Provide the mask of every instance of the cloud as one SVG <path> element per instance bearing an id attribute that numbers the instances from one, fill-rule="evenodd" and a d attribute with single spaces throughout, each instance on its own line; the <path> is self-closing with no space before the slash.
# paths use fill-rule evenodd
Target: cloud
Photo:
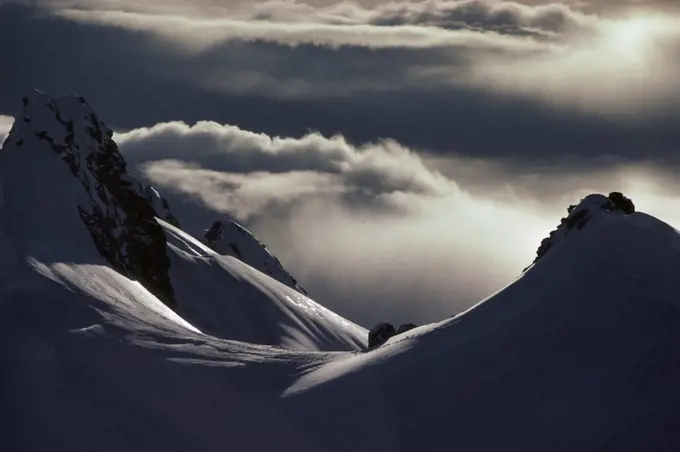
<path id="1" fill-rule="evenodd" d="M 381 25 L 421 24 L 453 29 L 468 28 L 497 31 L 501 33 L 539 35 L 543 33 L 551 34 L 567 32 L 583 28 L 591 28 L 597 21 L 593 18 L 571 9 L 564 4 L 554 3 L 532 6 L 514 2 L 491 2 L 483 0 L 464 0 L 460 1 L 440 0 L 428 0 L 420 2 L 396 2 L 380 4 L 368 14 L 370 23 Z"/>
<path id="2" fill-rule="evenodd" d="M 423 2 L 395 2 L 378 4 L 370 8 L 348 2 L 322 7 L 283 1 L 260 2 L 202 10 L 180 3 L 163 11 L 155 4 L 146 9 L 138 4 L 108 2 L 103 6 L 89 2 L 50 2 L 55 14 L 72 20 L 141 32 L 186 54 L 186 58 L 198 58 L 207 53 L 217 61 L 224 60 L 215 54 L 235 43 L 270 43 L 285 47 L 305 45 L 324 47 L 332 51 L 341 47 L 364 47 L 379 51 L 394 49 L 417 51 L 439 49 L 437 58 L 417 65 L 401 65 L 398 80 L 384 82 L 358 73 L 355 78 L 333 80 L 332 73 L 326 72 L 321 80 L 299 73 L 294 77 L 277 77 L 267 70 L 278 59 L 261 61 L 256 54 L 249 58 L 260 67 L 250 69 L 224 66 L 219 63 L 209 73 L 190 75 L 204 89 L 233 92 L 264 92 L 271 96 L 294 98 L 373 90 L 406 88 L 410 86 L 436 86 L 443 90 L 464 88 L 485 90 L 535 99 L 548 105 L 607 115 L 615 119 L 665 112 L 680 101 L 680 58 L 680 17 L 649 13 L 635 17 L 611 19 L 583 13 L 565 4 L 532 5 L 484 0 L 427 0 Z"/>
<path id="3" fill-rule="evenodd" d="M 342 136 L 327 138 L 317 133 L 310 133 L 299 139 L 272 137 L 243 130 L 235 126 L 203 121 L 192 126 L 179 122 L 165 123 L 117 134 L 116 139 L 124 151 L 128 161 L 137 165 L 143 162 L 146 173 L 155 180 L 178 182 L 186 192 L 198 195 L 209 192 L 208 185 L 218 192 L 236 188 L 253 194 L 256 189 L 264 191 L 258 197 L 270 195 L 277 203 L 289 199 L 291 195 L 300 195 L 310 192 L 320 192 L 323 186 L 330 193 L 346 192 L 365 196 L 387 198 L 396 193 L 408 193 L 436 197 L 446 196 L 456 192 L 459 187 L 435 171 L 428 169 L 414 152 L 391 139 L 356 147 L 347 142 Z M 177 159 L 190 160 L 211 169 L 207 170 L 196 164 L 181 164 Z M 220 203 L 210 199 L 208 204 L 217 210 L 223 210 Z M 230 206 L 232 201 L 226 201 L 224 205 Z M 254 204 L 261 205 L 263 201 L 259 200 Z"/>
<path id="4" fill-rule="evenodd" d="M 256 172 L 245 174 L 213 171 L 174 160 L 163 160 L 147 164 L 142 169 L 145 175 L 156 184 L 199 199 L 209 208 L 217 212 L 228 213 L 244 221 L 248 220 L 254 215 L 262 215 L 276 207 L 284 206 L 307 196 L 316 196 L 341 192 L 345 189 L 334 176 L 312 172 L 293 171 L 284 173 Z"/>
<path id="5" fill-rule="evenodd" d="M 189 18 L 182 16 L 160 15 L 118 11 L 61 10 L 57 13 L 63 17 L 79 21 L 122 27 L 138 31 L 150 32 L 190 52 L 201 52 L 219 44 L 232 41 L 257 41 L 274 42 L 287 45 L 310 44 L 332 47 L 347 46 L 362 46 L 372 48 L 424 48 L 442 46 L 472 46 L 484 48 L 534 49 L 540 47 L 533 41 L 508 37 L 502 40 L 493 35 L 465 28 L 453 31 L 435 26 L 404 25 L 387 27 L 364 23 L 336 24 L 298 21 L 280 22 L 206 18 Z"/>
<path id="6" fill-rule="evenodd" d="M 421 25 L 429 27 L 457 30 L 461 29 L 492 30 L 503 33 L 522 34 L 559 33 L 591 26 L 596 22 L 594 18 L 572 9 L 567 5 L 556 3 L 530 6 L 512 1 L 494 2 L 483 0 L 438 0 L 382 2 L 373 2 L 371 6 L 351 1 L 336 2 L 330 5 L 316 5 L 306 2 L 276 0 L 244 3 L 234 2 L 215 3 L 179 1 L 161 4 L 152 2 L 66 0 L 58 1 L 54 0 L 42 2 L 46 6 L 69 14 L 76 11 L 121 12 L 140 14 L 162 14 L 167 16 L 187 18 L 193 20 L 209 18 L 230 19 L 235 21 L 255 23 L 262 27 L 277 23 L 294 24 L 310 23 L 332 25 L 371 25 L 386 26 Z M 103 21 L 121 20 L 124 16 L 110 16 Z M 130 26 L 134 16 L 130 16 L 126 24 Z"/>
<path id="7" fill-rule="evenodd" d="M 527 180 L 513 176 L 508 166 L 469 161 L 422 155 L 391 140 L 354 146 L 341 136 L 325 137 L 315 132 L 298 138 L 272 137 L 213 122 L 202 122 L 190 126 L 177 121 L 119 133 L 114 136 L 127 160 L 138 169 L 169 198 L 172 207 L 190 232 L 197 234 L 221 214 L 230 214 L 245 222 L 322 303 L 367 326 L 382 320 L 427 322 L 452 315 L 512 281 L 533 258 L 537 246 L 563 215 L 565 206 L 574 201 L 586 187 L 578 184 L 585 180 L 600 180 L 617 167 L 595 169 L 590 175 L 579 176 L 553 197 L 541 198 L 555 183 L 528 185 Z M 450 174 L 453 167 L 462 174 L 475 174 L 463 187 Z M 491 179 L 505 181 L 505 185 L 491 183 Z M 603 190 L 620 188 L 615 182 Z"/>
<path id="8" fill-rule="evenodd" d="M 520 65 L 508 61 L 507 57 L 480 58 L 473 69 L 475 80 L 501 92 L 515 92 L 538 96 L 548 101 L 552 99 L 566 104 L 613 115 L 617 117 L 638 117 L 642 111 L 646 113 L 680 102 L 678 93 L 680 70 L 678 59 L 680 52 L 680 18 L 662 15 L 649 15 L 623 20 L 602 20 L 598 27 L 599 32 L 593 38 L 577 40 L 547 55 L 522 59 Z"/>
<path id="9" fill-rule="evenodd" d="M 0 113 L 17 115 L 18 94 L 36 87 L 48 92 L 76 91 L 85 96 L 107 123 L 124 130 L 178 119 L 192 124 L 205 118 L 276 136 L 300 136 L 313 129 L 327 136 L 340 132 L 351 142 L 363 143 L 390 137 L 405 145 L 444 154 L 454 152 L 470 156 L 498 158 L 509 154 L 525 158 L 616 153 L 631 159 L 644 153 L 669 162 L 675 159 L 675 144 L 679 139 L 677 97 L 672 88 L 680 78 L 671 76 L 677 59 L 670 57 L 673 39 L 668 27 L 648 30 L 642 25 L 640 39 L 652 33 L 655 52 L 638 52 L 641 58 L 638 62 L 622 54 L 612 61 L 606 48 L 606 20 L 598 18 L 595 34 L 576 32 L 552 39 L 510 36 L 476 30 L 439 29 L 453 35 L 481 36 L 489 45 L 470 43 L 423 48 L 336 46 L 233 40 L 219 43 L 201 52 L 194 52 L 145 32 L 113 26 L 73 21 L 30 8 L 0 5 L 0 44 L 13 43 L 1 51 L 14 70 L 4 73 L 5 80 L 0 86 Z M 167 11 L 156 2 L 160 18 L 177 15 L 186 4 L 178 1 Z M 186 12 L 189 19 L 202 23 L 206 17 Z M 409 25 L 425 32 L 433 26 Z M 383 29 L 396 28 L 369 24 L 361 26 Z M 138 14 L 144 15 L 145 3 L 139 2 Z M 254 14 L 248 3 L 242 13 Z M 530 43 L 514 48 L 508 42 Z M 218 10 L 212 20 L 222 20 Z"/>

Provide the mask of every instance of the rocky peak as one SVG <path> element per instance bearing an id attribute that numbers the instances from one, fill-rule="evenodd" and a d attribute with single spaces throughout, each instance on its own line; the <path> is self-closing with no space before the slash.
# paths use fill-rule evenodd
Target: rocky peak
<path id="1" fill-rule="evenodd" d="M 168 275 L 170 260 L 167 254 L 165 234 L 156 221 L 155 216 L 167 218 L 170 213 L 166 203 L 154 189 L 143 185 L 127 172 L 126 163 L 112 138 L 113 133 L 96 115 L 84 98 L 74 95 L 52 98 L 36 90 L 28 96 L 23 98 L 23 112 L 16 120 L 3 146 L 3 151 L 20 152 L 22 147 L 45 148 L 44 144 L 59 156 L 82 186 L 85 196 L 74 202 L 81 219 L 89 231 L 100 254 L 117 270 L 140 282 L 170 307 L 175 307 L 174 292 Z M 156 212 L 154 204 L 164 206 L 164 212 Z"/>
<path id="2" fill-rule="evenodd" d="M 307 293 L 298 283 L 296 279 L 285 270 L 278 258 L 271 253 L 264 244 L 255 238 L 252 233 L 231 218 L 224 218 L 213 223 L 210 228 L 206 229 L 204 235 L 204 242 L 212 249 L 222 255 L 229 255 L 237 258 L 252 267 L 268 275 L 282 283 L 306 295 Z"/>
<path id="3" fill-rule="evenodd" d="M 560 220 L 560 224 L 541 243 L 537 251 L 537 255 L 534 261 L 534 264 L 542 257 L 556 244 L 571 234 L 581 230 L 596 216 L 605 213 L 625 215 L 631 214 L 635 212 L 635 207 L 632 201 L 619 192 L 613 192 L 606 196 L 599 194 L 591 194 L 583 198 L 578 204 L 569 206 L 567 210 L 568 215 Z"/>

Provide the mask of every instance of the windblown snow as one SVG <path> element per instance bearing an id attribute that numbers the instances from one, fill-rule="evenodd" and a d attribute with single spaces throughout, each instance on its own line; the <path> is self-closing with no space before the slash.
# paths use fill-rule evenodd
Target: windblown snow
<path id="1" fill-rule="evenodd" d="M 86 163 L 92 154 L 114 152 L 86 132 L 92 109 L 73 95 L 55 99 L 34 92 L 0 151 L 0 336 L 2 451 L 238 450 L 353 451 L 495 451 L 680 451 L 680 287 L 676 281 L 680 262 L 680 235 L 674 228 L 649 215 L 602 208 L 607 197 L 588 197 L 571 211 L 589 210 L 587 225 L 555 235 L 549 251 L 514 282 L 461 315 L 396 335 L 378 348 L 366 352 L 367 330 L 333 313 L 291 286 L 250 265 L 248 259 L 213 249 L 181 229 L 182 219 L 170 220 L 170 206 L 118 168 L 115 178 L 81 165 L 75 172 L 50 143 L 57 143 Z M 127 193 L 111 185 L 125 178 L 140 212 L 152 211 L 164 238 L 159 251 L 168 258 L 167 276 L 175 302 L 171 303 L 154 294 L 154 282 L 138 278 L 111 259 L 110 245 L 133 250 L 148 229 L 129 219 Z M 96 212 L 95 204 L 120 228 L 95 234 L 80 211 Z M 254 237 L 245 234 L 239 248 L 260 245 Z M 84 179 L 100 186 L 93 194 L 85 189 Z M 56 111 L 66 124 L 54 120 Z"/>

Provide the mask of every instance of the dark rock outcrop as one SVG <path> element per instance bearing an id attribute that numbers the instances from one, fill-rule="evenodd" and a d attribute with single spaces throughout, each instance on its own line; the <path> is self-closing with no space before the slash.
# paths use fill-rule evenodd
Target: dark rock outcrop
<path id="1" fill-rule="evenodd" d="M 150 198 L 152 189 L 143 185 L 127 172 L 126 163 L 112 138 L 113 133 L 96 115 L 84 99 L 78 96 L 66 96 L 54 99 L 38 91 L 23 99 L 24 109 L 19 127 L 13 127 L 8 138 L 9 142 L 23 143 L 31 134 L 40 142 L 45 142 L 66 164 L 75 178 L 79 180 L 86 195 L 75 205 L 99 252 L 112 266 L 125 275 L 137 280 L 169 306 L 174 308 L 176 304 L 169 276 L 170 260 L 167 254 L 166 236 L 154 217 L 166 217 L 169 211 L 157 214 Z"/>
<path id="2" fill-rule="evenodd" d="M 613 192 L 609 194 L 608 198 L 613 205 L 625 214 L 631 214 L 635 212 L 635 207 L 632 201 L 619 192 Z"/>
<path id="3" fill-rule="evenodd" d="M 178 228 L 181 228 L 180 224 L 176 217 L 172 213 L 166 199 L 162 197 L 160 193 L 156 189 L 149 185 L 144 188 L 147 198 L 154 209 L 157 216 L 172 225 Z"/>
<path id="4" fill-rule="evenodd" d="M 418 326 L 412 323 L 401 324 L 396 330 L 392 324 L 384 322 L 378 324 L 372 329 L 369 331 L 368 338 L 368 344 L 369 350 L 382 345 L 393 336 L 404 333 Z"/>
<path id="5" fill-rule="evenodd" d="M 545 255 L 554 245 L 574 231 L 580 231 L 599 213 L 603 212 L 616 213 L 626 215 L 635 213 L 635 207 L 632 201 L 619 192 L 612 192 L 606 197 L 600 194 L 592 194 L 585 197 L 576 205 L 570 205 L 567 209 L 568 215 L 561 219 L 560 223 L 555 230 L 551 231 L 550 235 L 543 240 L 537 250 L 536 257 L 532 263 L 535 263 Z M 524 269 L 525 272 L 529 267 Z"/>
<path id="6" fill-rule="evenodd" d="M 368 336 L 368 345 L 369 349 L 377 347 L 385 343 L 388 339 L 396 334 L 394 326 L 388 323 L 380 323 L 370 330 Z"/>
<path id="7" fill-rule="evenodd" d="M 220 221 L 215 221 L 211 227 L 206 230 L 204 237 L 205 242 L 211 249 L 216 250 L 217 246 L 217 242 L 221 239 L 224 228 L 224 223 Z"/>

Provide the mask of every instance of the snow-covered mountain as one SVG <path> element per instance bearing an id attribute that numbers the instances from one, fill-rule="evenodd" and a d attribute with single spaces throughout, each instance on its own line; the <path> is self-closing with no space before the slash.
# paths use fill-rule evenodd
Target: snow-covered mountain
<path id="1" fill-rule="evenodd" d="M 440 451 L 680 451 L 680 287 L 676 281 L 680 261 L 680 234 L 661 220 L 633 210 L 617 196 L 590 195 L 576 205 L 539 252 L 539 258 L 516 281 L 465 312 L 435 324 L 421 326 L 389 338 L 385 344 L 365 352 L 367 331 L 327 310 L 298 292 L 233 256 L 223 256 L 183 230 L 165 221 L 170 210 L 127 174 L 107 129 L 84 102 L 75 97 L 52 99 L 35 92 L 0 152 L 3 201 L 0 211 L 0 379 L 3 451 L 235 450 L 242 451 Z M 138 268 L 140 246 L 156 266 Z"/>
<path id="2" fill-rule="evenodd" d="M 172 317 L 180 316 L 199 330 L 221 337 L 263 344 L 286 346 L 311 350 L 358 350 L 366 345 L 366 330 L 325 309 L 296 290 L 289 288 L 232 257 L 220 255 L 170 224 L 180 225 L 166 202 L 157 191 L 142 184 L 127 172 L 125 163 L 112 138 L 112 132 L 94 113 L 85 100 L 75 95 L 53 99 L 37 91 L 24 99 L 24 111 L 11 130 L 0 153 L 0 167 L 4 197 L 0 223 L 10 245 L 3 247 L 3 256 L 13 249 L 12 261 L 25 262 L 76 290 L 108 293 L 111 300 L 119 301 L 116 292 L 125 292 L 132 279 L 137 289 L 145 292 L 144 299 Z M 253 248 L 262 246 L 252 236 L 248 236 L 254 243 Z M 2 273 L 18 271 L 13 266 Z M 247 240 L 238 242 L 246 250 Z"/>

